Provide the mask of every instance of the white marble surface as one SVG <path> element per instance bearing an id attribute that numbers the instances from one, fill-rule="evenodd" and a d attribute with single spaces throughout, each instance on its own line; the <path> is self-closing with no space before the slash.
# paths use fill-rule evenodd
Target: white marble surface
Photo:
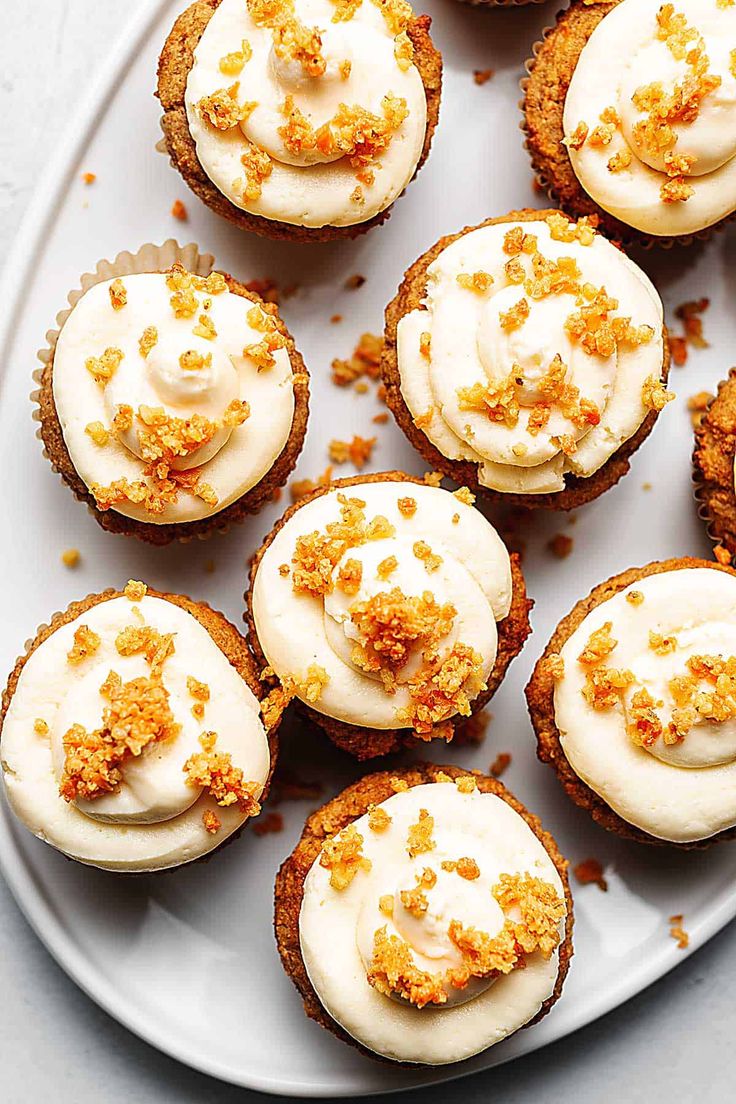
<path id="1" fill-rule="evenodd" d="M 632 1103 L 666 1099 L 680 1104 L 722 1101 L 733 1098 L 732 1045 L 736 1016 L 731 979 L 736 972 L 736 925 L 732 925 L 652 989 L 580 1033 L 516 1063 L 462 1082 L 420 1093 L 423 1104 L 457 1101 L 473 1104 L 495 1096 L 509 1104 L 586 1100 L 590 1104 L 607 1104 L 620 1097 Z M 0 959 L 0 1053 L 4 1062 L 0 1099 L 6 1104 L 18 1104 L 49 1099 L 61 1102 L 120 1104 L 143 1101 L 147 1104 L 218 1104 L 267 1098 L 225 1086 L 191 1071 L 154 1051 L 107 1017 L 71 984 L 38 942 L 0 880 L 0 930 L 4 944 Z M 0 250 L 7 250 L 34 185 L 78 95 L 124 21 L 144 0 L 18 0 L 4 4 L 0 49 Z M 579 892 L 599 892 L 593 886 Z M 421 1099 L 412 1092 L 406 1100 Z"/>

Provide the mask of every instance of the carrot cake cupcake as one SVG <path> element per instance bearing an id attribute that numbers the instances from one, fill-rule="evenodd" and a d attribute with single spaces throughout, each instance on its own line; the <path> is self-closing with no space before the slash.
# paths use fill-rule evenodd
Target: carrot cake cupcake
<path id="1" fill-rule="evenodd" d="M 529 149 L 539 178 L 562 208 L 574 216 L 598 214 L 607 233 L 616 238 L 668 244 L 675 240 L 686 240 L 728 220 L 736 208 L 736 10 L 730 0 L 613 0 L 591 4 L 588 0 L 574 0 L 547 35 L 530 63 L 524 102 Z"/>
<path id="2" fill-rule="evenodd" d="M 36 398 L 39 406 L 40 432 L 50 461 L 79 499 L 86 502 L 103 528 L 157 544 L 211 533 L 256 512 L 285 483 L 301 450 L 307 423 L 308 379 L 303 362 L 275 309 L 232 278 L 215 271 L 204 277 L 175 264 L 169 271 L 136 272 L 91 284 L 64 316 L 54 348 L 49 352 Z"/>
<path id="3" fill-rule="evenodd" d="M 727 379 L 720 384 L 716 395 L 709 403 L 695 432 L 695 446 L 693 458 L 695 483 L 700 515 L 706 522 L 709 534 L 716 544 L 727 551 L 731 558 L 736 557 L 736 370 L 731 370 Z"/>
<path id="4" fill-rule="evenodd" d="M 535 670 L 526 692 L 541 759 L 553 766 L 569 796 L 603 826 L 621 836 L 647 843 L 669 843 L 691 848 L 736 835 L 736 571 L 707 561 L 685 558 L 656 563 L 622 573 L 595 588 L 560 623 Z"/>
<path id="5" fill-rule="evenodd" d="M 521 506 L 573 509 L 603 493 L 628 471 L 630 457 L 650 432 L 658 414 L 671 396 L 664 388 L 670 360 L 660 298 L 645 273 L 584 219 L 576 223 L 559 212 L 522 210 L 441 239 L 408 270 L 398 293 L 386 310 L 386 334 L 381 368 L 389 406 L 409 440 L 433 466 L 454 479 L 495 499 Z"/>
<path id="6" fill-rule="evenodd" d="M 70 858 L 91 866 L 128 874 L 173 868 L 207 855 L 236 834 L 250 817 L 257 815 L 273 769 L 278 715 L 272 712 L 268 732 L 261 718 L 259 682 L 244 639 L 223 615 L 186 597 L 153 591 L 140 582 L 129 582 L 123 591 L 109 590 L 74 603 L 41 629 L 16 664 L 3 695 L 0 748 L 6 793 L 13 812 L 31 832 Z"/>
<path id="7" fill-rule="evenodd" d="M 400 1063 L 438 1066 L 467 1059 L 542 1018 L 559 998 L 572 953 L 572 905 L 564 861 L 554 841 L 537 820 L 496 779 L 421 763 L 392 774 L 386 771 L 362 778 L 312 815 L 295 850 L 280 869 L 276 882 L 275 930 L 283 965 L 303 998 L 306 1015 L 371 1057 Z"/>
<path id="8" fill-rule="evenodd" d="M 311 241 L 355 236 L 381 221 L 426 159 L 438 118 L 442 64 L 429 35 L 430 18 L 414 15 L 406 0 L 197 0 L 176 20 L 159 60 L 158 95 L 164 111 L 162 125 L 171 161 L 193 191 L 213 210 L 243 228 L 274 238 Z"/>
<path id="9" fill-rule="evenodd" d="M 510 554 L 489 522 L 471 505 L 472 497 L 465 487 L 454 494 L 398 472 L 339 480 L 328 488 L 321 488 L 288 510 L 254 558 L 247 601 L 251 643 L 268 676 L 279 679 L 286 697 L 294 697 L 333 742 L 362 760 L 396 750 L 408 742 L 453 737 L 456 722 L 485 706 L 530 632 L 527 597 L 517 554 Z"/>

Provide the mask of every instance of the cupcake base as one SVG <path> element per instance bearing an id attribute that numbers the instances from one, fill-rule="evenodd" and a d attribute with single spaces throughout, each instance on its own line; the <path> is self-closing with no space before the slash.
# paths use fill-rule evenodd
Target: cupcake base
<path id="1" fill-rule="evenodd" d="M 383 729 L 365 728 L 330 718 L 295 698 L 295 704 L 302 714 L 324 731 L 333 744 L 361 761 L 396 752 L 406 747 L 415 747 L 424 742 L 409 729 Z M 472 703 L 472 715 L 482 710 L 498 688 L 512 660 L 518 655 L 531 631 L 529 616 L 533 603 L 527 596 L 519 555 L 513 551 L 510 555 L 512 578 L 512 601 L 509 613 L 498 625 L 498 649 L 495 665 L 488 679 L 487 688 Z M 334 480 L 329 486 L 319 488 L 289 508 L 268 536 L 253 558 L 250 574 L 250 586 L 245 596 L 249 643 L 256 659 L 263 667 L 267 666 L 267 660 L 260 646 L 252 606 L 253 583 L 262 557 L 279 531 L 303 505 L 332 490 L 359 486 L 369 482 L 410 482 L 422 486 L 423 480 L 396 471 Z M 450 720 L 454 730 L 468 718 L 457 717 Z"/>
<path id="2" fill-rule="evenodd" d="M 289 437 L 273 465 L 257 484 L 225 508 L 207 517 L 187 522 L 156 524 L 131 518 L 112 508 L 104 511 L 99 508 L 94 497 L 77 472 L 66 446 L 53 395 L 54 352 L 59 331 L 49 332 L 50 347 L 38 354 L 44 365 L 34 378 L 40 387 L 30 396 L 35 405 L 34 418 L 40 423 L 38 433 L 44 445 L 44 453 L 53 467 L 81 502 L 85 502 L 98 524 L 108 532 L 132 536 L 151 544 L 161 546 L 176 540 L 185 542 L 194 538 L 205 539 L 215 532 L 223 532 L 249 515 L 256 514 L 286 483 L 296 464 L 303 445 L 307 427 L 309 399 L 309 375 L 291 335 L 280 318 L 276 317 L 277 327 L 286 340 L 286 348 L 292 365 L 295 406 Z M 179 258 L 184 265 L 190 252 L 191 270 L 204 275 L 212 271 L 212 258 L 200 256 L 195 247 L 180 248 L 172 241 L 159 248 L 145 247 L 136 255 L 120 254 L 114 262 L 101 262 L 94 275 L 82 278 L 82 291 L 115 275 L 166 270 L 166 265 L 160 268 L 155 259 L 167 257 L 168 265 Z M 260 297 L 229 275 L 224 274 L 229 291 L 260 305 L 264 302 Z M 81 292 L 69 295 L 73 306 L 81 296 Z M 61 313 L 58 320 L 62 326 L 69 311 Z"/>
<path id="3" fill-rule="evenodd" d="M 578 602 L 570 613 L 561 621 L 536 665 L 525 691 L 530 717 L 537 739 L 537 757 L 552 767 L 569 798 L 588 812 L 597 824 L 623 838 L 656 846 L 667 846 L 686 850 L 703 849 L 720 840 L 736 839 L 736 826 L 706 839 L 682 843 L 658 838 L 626 821 L 575 773 L 563 750 L 555 718 L 554 699 L 554 680 L 546 661 L 551 654 L 559 653 L 566 642 L 594 608 L 638 581 L 652 575 L 689 568 L 708 568 L 736 574 L 730 569 L 709 561 L 689 557 L 651 563 L 642 568 L 632 568 L 595 587 L 587 597 Z"/>
<path id="4" fill-rule="evenodd" d="M 469 772 L 455 766 L 440 766 L 419 762 L 412 767 L 366 775 L 310 816 L 295 850 L 283 863 L 276 878 L 274 923 L 277 945 L 284 969 L 302 996 L 306 1015 L 370 1058 L 392 1066 L 412 1067 L 411 1063 L 399 1063 L 372 1052 L 348 1034 L 327 1012 L 321 1003 L 307 974 L 300 947 L 299 918 L 306 877 L 326 840 L 366 813 L 371 804 L 378 804 L 393 795 L 392 778 L 403 779 L 411 787 L 434 782 L 441 771 L 453 779 Z M 531 814 L 498 780 L 473 772 L 479 790 L 499 797 L 521 816 L 546 849 L 556 868 L 564 886 L 567 914 L 565 937 L 559 947 L 559 969 L 554 992 L 544 1003 L 537 1015 L 524 1026 L 528 1027 L 542 1019 L 559 999 L 572 956 L 573 903 L 567 876 L 567 862 L 560 853 L 554 838 L 544 830 L 538 818 Z"/>
<path id="5" fill-rule="evenodd" d="M 526 63 L 527 76 L 522 82 L 524 120 L 521 125 L 526 135 L 526 144 L 539 185 L 562 210 L 573 217 L 597 217 L 599 227 L 610 239 L 628 244 L 638 243 L 648 249 L 655 245 L 668 248 L 675 244 L 687 245 L 696 240 L 708 239 L 714 231 L 723 227 L 736 216 L 732 215 L 694 234 L 667 236 L 652 235 L 631 227 L 603 209 L 590 197 L 578 180 L 564 143 L 563 114 L 568 91 L 580 54 L 598 25 L 621 0 L 604 0 L 588 5 L 582 0 L 572 0 L 570 7 L 560 12 L 555 26 L 547 29 L 542 40 L 535 45 L 532 57 Z"/>
<path id="6" fill-rule="evenodd" d="M 461 485 L 467 486 L 489 501 L 527 509 L 573 510 L 595 499 L 613 486 L 629 472 L 631 457 L 651 433 L 658 416 L 655 412 L 649 413 L 637 431 L 599 470 L 589 477 L 581 477 L 568 473 L 565 477 L 565 490 L 553 493 L 528 495 L 498 492 L 480 485 L 478 481 L 478 466 L 468 461 L 449 459 L 436 448 L 421 429 L 417 427 L 402 394 L 397 351 L 397 328 L 402 316 L 421 307 L 425 297 L 428 268 L 444 249 L 470 231 L 492 225 L 536 221 L 558 212 L 552 209 L 536 210 L 525 208 L 443 237 L 417 260 L 406 272 L 397 294 L 386 308 L 384 345 L 381 363 L 381 373 L 386 392 L 386 402 L 407 439 L 432 467 Z M 664 333 L 665 349 L 662 377 L 666 382 L 671 364 L 666 329 Z"/>
<path id="7" fill-rule="evenodd" d="M 221 613 L 204 602 L 195 601 L 185 596 L 155 590 L 149 587 L 146 595 L 167 601 L 183 609 L 198 621 L 259 701 L 264 697 L 264 689 L 258 677 L 258 672 L 244 638 L 234 625 Z M 61 627 L 72 622 L 99 603 L 125 596 L 124 592 L 111 588 L 103 592 L 91 594 L 80 600 L 71 603 L 65 610 L 53 614 L 48 623 L 39 626 L 33 639 L 27 642 L 23 655 L 18 658 L 3 690 L 0 705 L 0 734 L 11 701 L 26 663 L 34 652 Z M 187 863 L 155 870 L 138 872 L 130 871 L 120 872 L 125 877 L 138 877 L 172 873 L 183 865 L 209 861 L 217 853 L 240 836 L 250 819 L 248 818 L 233 832 L 207 853 Z M 268 795 L 278 759 L 279 745 L 278 731 L 280 723 L 280 717 L 267 731 L 270 760 L 269 772 L 259 802 L 263 805 Z M 64 855 L 69 861 L 89 865 L 69 855 Z"/>
<path id="8" fill-rule="evenodd" d="M 711 400 L 700 424 L 695 430 L 695 446 L 693 456 L 693 476 L 699 515 L 705 521 L 708 534 L 713 543 L 726 548 L 732 558 L 736 556 L 736 491 L 734 485 L 734 458 L 736 451 L 736 369 L 731 369 L 728 379 L 719 384 L 717 395 Z"/>
<path id="9" fill-rule="evenodd" d="M 186 86 L 196 47 L 220 0 L 196 0 L 177 19 L 164 45 L 159 59 L 157 95 L 163 109 L 161 121 L 165 145 L 173 166 L 181 175 L 190 189 L 217 214 L 245 230 L 276 240 L 311 242 L 354 238 L 386 220 L 390 213 L 390 207 L 365 222 L 347 226 L 304 227 L 269 219 L 247 212 L 233 204 L 211 181 L 200 163 L 189 128 L 185 105 Z M 442 60 L 429 35 L 431 19 L 424 15 L 413 19 L 406 30 L 415 49 L 414 62 L 424 85 L 427 103 L 427 128 L 422 152 L 414 176 L 419 171 L 428 156 L 439 116 L 442 76 Z"/>

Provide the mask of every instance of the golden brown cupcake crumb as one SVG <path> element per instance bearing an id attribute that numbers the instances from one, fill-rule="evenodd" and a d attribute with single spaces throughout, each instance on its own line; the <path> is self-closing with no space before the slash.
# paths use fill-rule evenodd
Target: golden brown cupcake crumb
<path id="1" fill-rule="evenodd" d="M 670 937 L 676 941 L 678 949 L 685 950 L 689 945 L 690 940 L 688 934 L 682 926 L 684 918 L 682 914 L 676 914 L 669 917 L 670 930 L 669 931 Z"/>
<path id="2" fill-rule="evenodd" d="M 512 761 L 512 757 L 510 753 L 499 752 L 489 769 L 490 774 L 495 778 L 499 778 L 503 775 L 510 765 Z"/>
<path id="3" fill-rule="evenodd" d="M 596 884 L 600 890 L 606 892 L 608 888 L 601 863 L 596 858 L 590 858 L 579 862 L 573 867 L 573 872 L 577 880 L 581 885 Z"/>

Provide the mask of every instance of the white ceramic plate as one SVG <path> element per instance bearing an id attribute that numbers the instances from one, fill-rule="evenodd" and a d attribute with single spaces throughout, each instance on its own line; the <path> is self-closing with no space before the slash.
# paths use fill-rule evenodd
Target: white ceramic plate
<path id="1" fill-rule="evenodd" d="M 0 856 L 3 872 L 30 922 L 57 960 L 89 995 L 145 1040 L 193 1066 L 242 1086 L 291 1095 L 351 1096 L 423 1085 L 483 1069 L 562 1037 L 628 998 L 683 960 L 668 934 L 668 916 L 682 912 L 694 950 L 736 914 L 735 850 L 726 845 L 693 855 L 628 845 L 597 828 L 566 800 L 551 771 L 537 763 L 522 691 L 534 662 L 559 617 L 595 583 L 624 568 L 657 558 L 709 551 L 692 503 L 690 479 L 691 430 L 684 399 L 725 376 L 736 337 L 733 235 L 730 231 L 705 247 L 642 257 L 669 306 L 705 294 L 712 299 L 705 330 L 713 345 L 673 374 L 679 400 L 668 408 L 622 484 L 579 514 L 573 529 L 559 518 L 529 518 L 525 570 L 535 603 L 533 636 L 492 704 L 493 719 L 486 742 L 479 750 L 431 748 L 435 758 L 486 769 L 499 750 L 514 754 L 505 780 L 552 831 L 572 862 L 594 855 L 605 863 L 609 893 L 592 886 L 576 889 L 576 955 L 563 998 L 544 1022 L 463 1065 L 433 1073 L 393 1069 L 365 1059 L 304 1018 L 298 996 L 281 970 L 271 930 L 274 871 L 298 837 L 308 805 L 287 804 L 284 833 L 258 838 L 248 833 L 212 861 L 163 876 L 128 879 L 81 868 L 30 836 L 0 807 Z M 329 361 L 350 352 L 362 330 L 381 330 L 383 309 L 406 266 L 442 234 L 521 205 L 538 205 L 518 127 L 518 81 L 524 61 L 555 5 L 484 13 L 448 0 L 427 0 L 447 69 L 442 117 L 430 160 L 385 225 L 353 243 L 310 247 L 277 245 L 241 234 L 198 205 L 159 153 L 158 105 L 153 96 L 157 52 L 181 3 L 151 1 L 117 46 L 45 175 L 16 245 L 0 295 L 2 370 L 0 430 L 3 452 L 4 569 L 0 666 L 6 671 L 36 626 L 76 597 L 135 577 L 209 601 L 240 622 L 247 559 L 277 516 L 277 507 L 219 539 L 160 550 L 104 534 L 48 468 L 35 438 L 28 399 L 36 349 L 79 276 L 104 256 L 176 235 L 215 253 L 218 263 L 244 279 L 267 276 L 302 288 L 282 309 L 313 374 L 311 427 L 298 473 L 312 476 L 326 467 L 326 442 L 335 435 L 371 434 L 375 399 L 336 389 L 329 382 Z M 285 750 L 309 776 L 321 778 L 328 797 L 358 772 L 316 737 L 294 732 Z M 424 468 L 392 423 L 378 428 L 375 468 Z M 576 546 L 567 561 L 555 560 L 544 546 L 558 530 L 572 534 Z M 60 552 L 71 545 L 82 550 L 82 566 L 74 573 L 61 566 Z M 175 198 L 186 201 L 191 220 L 184 226 L 168 214 Z M 360 291 L 343 291 L 344 280 L 355 272 L 368 277 Z M 489 84 L 476 86 L 471 72 L 491 67 L 497 71 Z M 80 183 L 82 170 L 98 174 L 93 187 Z"/>

